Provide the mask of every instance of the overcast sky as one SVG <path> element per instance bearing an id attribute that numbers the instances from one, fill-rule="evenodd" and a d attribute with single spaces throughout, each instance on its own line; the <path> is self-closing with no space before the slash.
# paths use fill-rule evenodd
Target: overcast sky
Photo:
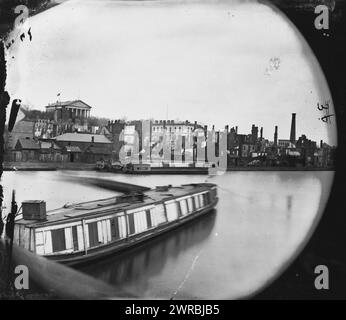
<path id="1" fill-rule="evenodd" d="M 238 125 L 240 133 L 250 133 L 252 124 L 264 127 L 264 136 L 272 140 L 275 125 L 279 125 L 279 139 L 288 139 L 292 112 L 297 113 L 297 136 L 304 134 L 317 141 L 321 139 L 336 145 L 334 118 L 331 124 L 324 124 L 319 118 L 324 115 L 317 109 L 317 103 L 330 99 L 330 93 L 318 63 L 303 39 L 283 16 L 268 6 L 251 1 L 190 1 L 158 1 L 130 2 L 95 0 L 71 0 L 29 19 L 26 28 L 31 27 L 33 40 L 18 41 L 9 54 L 9 74 L 8 89 L 13 97 L 19 97 L 34 108 L 42 109 L 46 105 L 57 100 L 57 94 L 61 93 L 61 100 L 81 99 L 92 106 L 92 115 L 112 118 L 143 119 L 175 119 L 197 121 L 218 127 Z"/>

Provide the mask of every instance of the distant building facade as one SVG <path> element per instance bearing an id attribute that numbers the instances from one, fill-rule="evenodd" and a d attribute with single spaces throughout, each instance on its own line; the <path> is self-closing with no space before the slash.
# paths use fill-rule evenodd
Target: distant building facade
<path id="1" fill-rule="evenodd" d="M 54 139 L 55 143 L 61 148 L 63 154 L 67 155 L 67 161 L 72 162 L 76 162 L 80 161 L 85 162 L 95 162 L 99 160 L 111 159 L 112 143 L 105 135 L 78 133 L 66 133 L 58 136 Z"/>
<path id="2" fill-rule="evenodd" d="M 54 121 L 66 121 L 70 119 L 74 120 L 75 119 L 82 119 L 90 117 L 91 106 L 90 106 L 81 100 L 75 100 L 71 101 L 59 102 L 52 103 L 45 107 L 47 112 L 54 112 Z"/>
<path id="3" fill-rule="evenodd" d="M 117 120 L 109 122 L 107 130 L 110 134 L 113 145 L 113 153 L 118 161 L 122 152 L 122 157 L 129 160 L 135 156 L 139 161 L 150 161 L 183 162 L 187 159 L 193 159 L 193 150 L 196 140 L 194 133 L 196 129 L 200 129 L 203 136 L 205 128 L 196 122 L 192 123 L 188 121 L 183 122 L 171 120 L 139 121 L 134 121 Z"/>

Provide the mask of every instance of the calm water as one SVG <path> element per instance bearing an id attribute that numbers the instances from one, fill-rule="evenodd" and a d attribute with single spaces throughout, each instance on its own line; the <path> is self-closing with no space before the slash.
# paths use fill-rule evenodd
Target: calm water
<path id="1" fill-rule="evenodd" d="M 114 285 L 120 289 L 140 297 L 155 298 L 197 299 L 202 298 L 239 298 L 254 292 L 278 275 L 293 257 L 306 239 L 312 227 L 318 220 L 327 200 L 334 173 L 330 172 L 229 172 L 225 175 L 212 177 L 202 176 L 138 176 L 89 172 L 5 172 L 1 183 L 5 188 L 6 202 L 8 209 L 12 187 L 16 189 L 18 203 L 23 200 L 42 199 L 47 202 L 47 210 L 59 207 L 68 202 L 86 201 L 114 195 L 114 192 L 70 181 L 65 178 L 70 175 L 107 177 L 111 179 L 154 187 L 155 185 L 170 184 L 177 185 L 183 183 L 210 181 L 218 185 L 219 203 L 215 212 L 141 246 L 98 263 L 82 268 L 83 271 Z"/>

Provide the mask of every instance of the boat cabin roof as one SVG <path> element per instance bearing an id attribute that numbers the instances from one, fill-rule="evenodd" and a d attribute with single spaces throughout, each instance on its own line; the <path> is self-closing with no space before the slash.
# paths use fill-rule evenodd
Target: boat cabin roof
<path id="1" fill-rule="evenodd" d="M 178 198 L 205 191 L 208 191 L 216 185 L 209 183 L 201 183 L 199 184 L 187 184 L 179 186 L 162 186 L 145 191 L 141 194 L 131 194 L 119 195 L 109 198 L 73 204 L 67 204 L 61 208 L 48 211 L 47 212 L 46 220 L 41 221 L 37 220 L 30 220 L 22 219 L 16 220 L 16 224 L 19 224 L 34 228 L 43 227 L 47 225 L 63 223 L 82 220 L 81 218 L 99 217 L 105 215 L 124 212 L 124 210 L 129 210 L 155 204 L 159 202 L 172 200 Z"/>

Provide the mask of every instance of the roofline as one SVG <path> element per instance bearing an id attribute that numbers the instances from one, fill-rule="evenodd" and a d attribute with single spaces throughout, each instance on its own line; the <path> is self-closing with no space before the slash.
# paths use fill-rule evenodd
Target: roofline
<path id="1" fill-rule="evenodd" d="M 49 104 L 46 106 L 44 107 L 47 108 L 57 106 L 63 106 L 64 103 L 71 102 L 71 106 L 73 106 L 73 103 L 78 102 L 78 101 L 84 103 L 89 109 L 93 108 L 88 104 L 83 101 L 84 100 L 78 99 L 77 100 L 67 101 L 63 102 L 65 101 L 56 102 L 51 104 Z"/>
<path id="2" fill-rule="evenodd" d="M 16 221 L 16 224 L 24 225 L 29 228 L 33 228 L 36 229 L 48 226 L 55 225 L 70 223 L 83 220 L 83 218 L 99 218 L 99 217 L 121 213 L 127 214 L 127 211 L 143 207 L 148 206 L 159 204 L 168 201 L 178 199 L 182 197 L 190 196 L 208 190 L 215 187 L 216 185 L 212 183 L 192 183 L 188 184 L 182 184 L 182 186 L 198 186 L 199 190 L 193 190 L 189 191 L 182 195 L 176 195 L 164 197 L 160 199 L 154 199 L 150 198 L 150 192 L 156 192 L 155 188 L 151 189 L 147 191 L 149 193 L 148 202 L 122 202 L 129 205 L 121 206 L 121 202 L 112 204 L 107 206 L 107 208 L 101 208 L 103 207 L 92 209 L 90 210 L 86 209 L 87 212 L 79 214 L 78 216 L 71 217 L 65 216 L 62 212 L 54 213 L 55 211 L 59 211 L 65 207 L 58 208 L 51 210 L 47 210 L 47 216 L 50 212 L 52 215 L 57 214 L 61 214 L 61 219 L 51 221 L 47 220 L 43 221 L 33 220 L 31 221 L 23 219 L 23 218 Z M 103 198 L 103 199 L 94 200 L 71 204 L 71 206 L 77 206 L 83 204 L 96 202 L 116 198 L 116 197 Z M 172 188 L 180 188 L 180 186 L 173 186 Z M 146 192 L 142 193 L 146 194 Z"/>

